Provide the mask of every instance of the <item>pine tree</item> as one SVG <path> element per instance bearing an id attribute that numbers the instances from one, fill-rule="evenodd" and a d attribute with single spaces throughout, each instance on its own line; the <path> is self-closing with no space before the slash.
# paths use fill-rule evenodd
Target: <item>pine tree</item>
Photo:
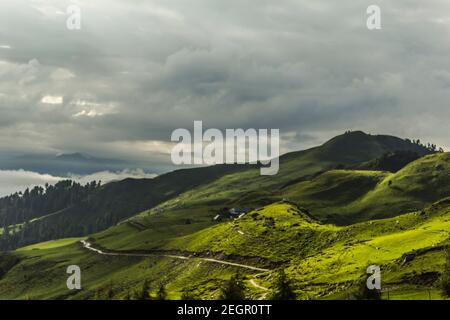
<path id="1" fill-rule="evenodd" d="M 107 287 L 106 290 L 106 297 L 108 300 L 112 300 L 114 296 L 114 293 L 113 284 L 114 283 L 110 282 Z"/>
<path id="2" fill-rule="evenodd" d="M 222 288 L 220 298 L 222 300 L 244 300 L 245 298 L 243 281 L 242 280 L 238 275 L 235 275 L 229 279 L 226 283 L 224 287 Z"/>
<path id="3" fill-rule="evenodd" d="M 181 300 L 196 300 L 198 299 L 192 292 L 188 290 L 184 290 L 182 293 L 181 298 Z"/>
<path id="4" fill-rule="evenodd" d="M 161 283 L 158 290 L 157 297 L 158 300 L 166 300 L 167 295 L 166 292 L 165 287 L 163 283 Z"/>
<path id="5" fill-rule="evenodd" d="M 149 300 L 150 298 L 150 290 L 147 279 L 146 281 L 145 279 L 144 282 L 142 286 L 141 291 L 139 293 L 137 298 L 140 300 Z"/>
<path id="6" fill-rule="evenodd" d="M 447 297 L 450 297 L 450 246 L 446 248 L 446 264 L 444 268 L 443 273 L 440 279 L 440 285 L 443 295 Z"/>
<path id="7" fill-rule="evenodd" d="M 291 300 L 295 299 L 296 296 L 293 290 L 290 282 L 287 278 L 284 269 L 280 269 L 278 272 L 275 283 L 275 287 L 273 291 L 273 293 L 271 297 L 272 300 Z"/>
<path id="8" fill-rule="evenodd" d="M 355 298 L 358 300 L 381 300 L 381 290 L 375 289 L 369 289 L 367 286 L 367 278 L 365 274 L 360 281 L 358 285 L 358 290 L 356 293 Z"/>

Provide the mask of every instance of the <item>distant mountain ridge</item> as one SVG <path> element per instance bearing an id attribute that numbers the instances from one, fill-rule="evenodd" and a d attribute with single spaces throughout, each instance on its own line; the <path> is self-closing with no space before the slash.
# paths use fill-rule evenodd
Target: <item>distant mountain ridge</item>
<path id="1" fill-rule="evenodd" d="M 87 154 L 79 153 L 69 153 L 71 154 L 48 155 L 28 155 L 18 156 L 11 158 L 5 158 L 0 161 L 0 170 L 15 170 L 22 169 L 28 171 L 36 172 L 42 174 L 50 174 L 56 176 L 66 176 L 70 173 L 80 175 L 85 175 L 95 173 L 101 171 L 117 171 L 125 169 L 131 169 L 130 165 L 126 161 L 117 159 L 99 158 Z"/>
<path id="2" fill-rule="evenodd" d="M 80 153 L 76 153 L 60 154 L 56 155 L 56 158 L 61 160 L 70 161 L 117 161 L 119 160 L 103 159 L 96 158 L 88 154 Z"/>

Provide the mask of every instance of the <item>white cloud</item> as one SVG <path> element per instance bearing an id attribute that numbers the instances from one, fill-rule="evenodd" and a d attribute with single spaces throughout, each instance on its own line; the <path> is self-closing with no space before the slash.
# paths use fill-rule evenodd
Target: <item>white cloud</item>
<path id="1" fill-rule="evenodd" d="M 64 81 L 75 77 L 75 76 L 71 71 L 64 68 L 59 68 L 52 72 L 52 73 L 50 77 L 53 80 L 60 81 Z"/>
<path id="2" fill-rule="evenodd" d="M 50 3 L 49 2 L 48 0 L 44 1 L 40 0 L 30 0 L 31 4 L 31 8 L 32 8 L 37 11 L 41 14 L 46 17 L 53 17 L 58 16 L 65 15 L 65 13 L 61 7 L 61 9 Z"/>
<path id="3" fill-rule="evenodd" d="M 156 174 L 147 173 L 140 169 L 126 169 L 124 170 L 115 172 L 107 171 L 99 172 L 84 176 L 74 175 L 70 175 L 67 177 L 60 177 L 47 174 L 42 174 L 34 172 L 21 170 L 0 170 L 0 197 L 8 195 L 16 192 L 23 191 L 27 188 L 31 188 L 35 186 L 43 186 L 47 183 L 50 184 L 54 184 L 61 180 L 70 179 L 83 184 L 96 180 L 97 181 L 102 181 L 102 185 L 108 182 L 122 180 L 128 178 L 140 179 L 143 178 L 154 178 Z"/>
<path id="4" fill-rule="evenodd" d="M 116 106 L 112 103 L 108 103 L 104 104 L 96 102 L 81 99 L 77 99 L 70 102 L 70 106 L 71 105 L 77 108 L 82 107 L 84 108 L 77 113 L 73 114 L 73 117 L 88 117 L 92 118 L 109 114 L 114 114 L 118 111 L 115 110 Z"/>
<path id="5" fill-rule="evenodd" d="M 39 174 L 39 173 L 21 170 L 0 170 L 0 196 L 3 196 L 14 193 L 14 192 L 23 191 L 27 188 L 35 186 L 42 186 L 46 184 L 46 183 L 53 184 L 59 181 L 64 178 L 52 176 L 47 174 Z"/>
<path id="6" fill-rule="evenodd" d="M 42 96 L 41 102 L 45 104 L 55 104 L 53 105 L 62 104 L 63 102 L 63 97 L 61 96 L 53 96 L 47 95 L 43 97 Z"/>
<path id="7" fill-rule="evenodd" d="M 94 117 L 101 116 L 104 114 L 98 112 L 94 109 L 88 111 L 84 110 L 83 110 L 73 115 L 75 117 L 80 117 L 84 116 L 93 118 Z"/>

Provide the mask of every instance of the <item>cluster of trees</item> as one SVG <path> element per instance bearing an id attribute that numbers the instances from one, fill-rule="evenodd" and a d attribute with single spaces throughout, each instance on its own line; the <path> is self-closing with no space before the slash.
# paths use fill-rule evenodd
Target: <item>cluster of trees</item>
<path id="1" fill-rule="evenodd" d="M 291 283 L 285 274 L 284 269 L 280 268 L 277 272 L 275 278 L 274 285 L 271 291 L 269 298 L 271 300 L 294 300 L 296 296 Z M 238 275 L 233 275 L 225 284 L 221 290 L 220 299 L 223 300 L 246 300 L 245 292 L 245 288 L 242 277 Z"/>
<path id="2" fill-rule="evenodd" d="M 238 275 L 234 275 L 226 282 L 224 286 L 221 290 L 220 299 L 223 300 L 244 300 L 245 298 L 245 291 L 244 293 L 245 288 L 243 282 L 243 278 Z"/>
<path id="3" fill-rule="evenodd" d="M 92 181 L 84 186 L 71 180 L 65 180 L 59 182 L 52 186 L 47 184 L 45 188 L 38 186 L 30 190 L 29 189 L 0 199 L 0 251 L 11 250 L 35 242 L 67 237 L 68 236 L 80 236 L 94 232 L 100 229 L 112 225 L 118 221 L 112 215 L 107 213 L 91 223 L 81 224 L 76 224 L 72 222 L 78 217 L 77 212 L 70 212 L 70 208 L 80 204 L 84 201 L 88 203 L 92 194 L 101 186 L 101 182 Z M 65 210 L 73 214 L 59 215 L 57 214 Z M 44 219 L 38 218 L 48 216 Z"/>
<path id="4" fill-rule="evenodd" d="M 397 151 L 395 152 L 387 153 L 373 161 L 373 169 L 393 172 L 397 172 L 408 164 L 420 158 L 420 157 L 416 152 L 410 151 Z"/>
<path id="5" fill-rule="evenodd" d="M 367 286 L 367 275 L 364 275 L 361 279 L 358 285 L 358 287 L 356 293 L 354 297 L 358 300 L 381 300 L 382 296 L 382 294 L 381 290 L 375 289 L 369 289 Z"/>
<path id="6" fill-rule="evenodd" d="M 144 280 L 139 288 L 134 290 L 127 290 L 124 295 L 124 289 L 116 286 L 111 282 L 106 286 L 96 291 L 93 299 L 110 300 L 119 297 L 126 300 L 167 300 L 167 291 L 164 282 L 160 282 L 152 289 L 148 280 Z M 268 298 L 272 300 L 292 300 L 296 298 L 291 282 L 287 278 L 283 269 L 280 268 L 275 275 L 274 285 Z M 220 290 L 219 300 L 244 300 L 247 298 L 245 292 L 244 278 L 240 275 L 236 274 L 226 281 Z M 184 290 L 180 299 L 185 300 L 196 300 L 199 298 L 188 290 Z"/>
<path id="7" fill-rule="evenodd" d="M 441 153 L 445 151 L 441 148 L 436 148 L 438 147 L 434 144 L 429 143 L 425 144 L 423 144 L 420 140 L 420 139 L 415 140 L 405 139 L 408 142 L 415 144 L 424 148 L 425 148 L 432 153 L 440 152 Z"/>
<path id="8" fill-rule="evenodd" d="M 84 199 L 101 185 L 101 182 L 94 181 L 83 186 L 83 185 L 70 180 L 64 180 L 52 185 L 46 184 L 45 187 L 37 186 L 30 190 L 28 188 L 23 192 L 17 192 L 9 196 L 0 199 L 0 226 L 5 226 L 19 224 L 66 208 L 75 205 Z"/>
<path id="9" fill-rule="evenodd" d="M 14 228 L 10 227 L 5 227 L 0 237 L 0 251 L 6 251 L 25 246 L 33 243 L 69 237 L 78 237 L 94 233 L 116 224 L 123 218 L 116 213 L 108 212 L 103 216 L 82 217 L 89 214 L 89 207 L 84 205 L 76 210 L 67 210 L 62 214 L 53 216 L 51 219 L 44 219 L 31 222 L 26 222 L 19 226 Z M 81 219 L 85 223 L 78 223 Z M 88 211 L 83 212 L 83 208 Z"/>
<path id="10" fill-rule="evenodd" d="M 144 280 L 140 289 L 134 290 L 133 292 L 127 291 L 123 299 L 128 300 L 167 300 L 167 294 L 165 286 L 163 282 L 160 283 L 157 289 L 156 294 L 152 294 L 150 286 L 148 280 Z M 107 286 L 103 288 L 96 291 L 94 298 L 98 300 L 111 300 L 118 296 L 123 289 L 114 287 L 113 283 L 111 281 Z"/>
<path id="11" fill-rule="evenodd" d="M 294 300 L 296 297 L 292 285 L 290 281 L 287 277 L 283 269 L 280 269 L 277 274 L 275 281 L 274 287 L 272 293 L 271 297 L 270 295 L 271 300 Z"/>
<path id="12" fill-rule="evenodd" d="M 36 193 L 31 191 L 2 199 L 3 203 L 0 207 L 0 250 L 12 250 L 25 245 L 61 238 L 82 236 L 98 232 L 116 224 L 125 219 L 144 210 L 155 206 L 163 201 L 180 193 L 184 187 L 175 190 L 180 184 L 178 180 L 169 183 L 161 179 L 126 179 L 119 182 L 113 182 L 100 186 L 101 182 L 92 182 L 84 186 L 70 181 L 61 182 L 54 186 L 48 186 L 42 191 L 37 192 L 41 196 L 34 196 L 30 198 L 29 194 Z M 26 212 L 25 217 L 15 218 L 20 212 Z M 39 206 L 43 211 L 35 209 Z M 190 185 L 185 187 L 190 189 Z"/>

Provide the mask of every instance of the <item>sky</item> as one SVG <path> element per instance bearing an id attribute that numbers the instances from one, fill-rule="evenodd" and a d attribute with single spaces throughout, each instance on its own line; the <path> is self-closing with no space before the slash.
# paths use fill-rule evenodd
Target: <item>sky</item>
<path id="1" fill-rule="evenodd" d="M 450 89 L 450 1 L 444 0 L 413 0 L 381 1 L 351 0 L 276 0 L 160 0 L 2 0 L 0 14 L 0 155 L 56 154 L 78 152 L 140 164 L 159 170 L 170 162 L 171 134 L 178 127 L 192 130 L 194 120 L 202 120 L 205 128 L 280 128 L 282 153 L 315 146 L 347 130 L 361 130 L 374 134 L 388 134 L 431 142 L 449 151 Z M 368 30 L 366 8 L 375 2 L 381 9 L 381 30 Z M 69 5 L 77 5 L 81 11 L 81 30 L 69 30 L 66 25 Z M 8 191 L 16 185 L 13 178 L 3 179 L 8 186 Z M 17 171 L 18 179 L 22 182 L 24 172 Z M 0 172 L 9 177 L 14 173 Z"/>

